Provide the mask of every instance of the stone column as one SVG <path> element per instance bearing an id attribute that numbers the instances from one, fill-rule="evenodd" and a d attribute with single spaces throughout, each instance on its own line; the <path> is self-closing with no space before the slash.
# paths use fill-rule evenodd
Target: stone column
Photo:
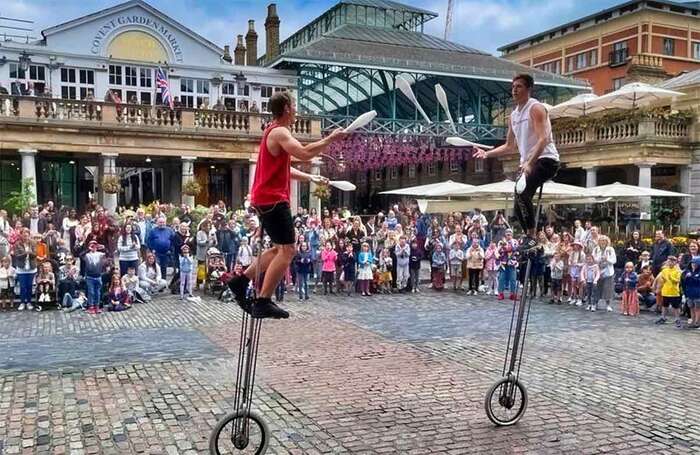
<path id="1" fill-rule="evenodd" d="M 643 163 L 641 164 L 637 164 L 639 171 L 638 186 L 642 188 L 651 188 L 651 170 L 654 164 Z M 640 213 L 643 212 L 650 214 L 651 206 L 651 198 L 647 197 L 640 197 L 639 200 L 640 209 Z"/>
<path id="2" fill-rule="evenodd" d="M 695 150 L 693 153 L 693 160 L 690 166 L 689 179 L 689 191 L 686 192 L 693 195 L 700 194 L 700 150 Z M 687 199 L 688 208 L 689 228 L 692 231 L 700 228 L 700 201 L 698 197 Z"/>
<path id="3" fill-rule="evenodd" d="M 181 156 L 182 164 L 182 185 L 189 181 L 194 179 L 194 162 L 197 158 L 193 156 Z M 182 204 L 187 204 L 190 208 L 194 208 L 195 204 L 195 196 L 187 195 L 184 194 L 181 188 L 181 198 Z"/>
<path id="4" fill-rule="evenodd" d="M 691 174 L 692 170 L 691 166 L 680 166 L 680 192 L 684 193 L 691 194 Z M 680 221 L 682 232 L 689 232 L 690 222 L 690 218 L 692 207 L 689 200 L 691 198 L 682 198 L 681 203 L 684 213 Z"/>
<path id="5" fill-rule="evenodd" d="M 591 167 L 587 168 L 583 168 L 586 170 L 586 187 L 588 188 L 595 187 L 597 184 L 597 167 Z"/>
<path id="6" fill-rule="evenodd" d="M 116 168 L 116 159 L 118 155 L 117 153 L 101 153 L 102 163 L 102 168 L 100 173 L 103 180 L 106 176 L 118 176 Z M 118 193 L 107 193 L 102 190 L 102 180 L 99 183 L 99 190 L 101 195 L 102 205 L 107 213 L 115 213 L 118 203 Z"/>
<path id="7" fill-rule="evenodd" d="M 36 165 L 35 158 L 38 152 L 36 149 L 19 149 L 18 151 L 21 156 L 21 177 L 23 181 L 26 179 L 31 179 L 31 189 L 33 196 L 33 203 L 37 203 L 37 186 Z"/>
<path id="8" fill-rule="evenodd" d="M 317 185 L 310 181 L 309 191 L 310 189 L 309 200 L 309 212 L 313 208 L 315 208 L 318 215 L 320 216 L 321 212 L 321 200 L 315 196 L 314 196 L 313 192 L 315 191 Z M 318 158 L 311 161 L 311 174 L 316 175 L 321 175 L 321 167 L 322 161 Z"/>
<path id="9" fill-rule="evenodd" d="M 299 180 L 292 179 L 290 183 L 290 208 L 293 215 L 296 214 L 300 199 L 299 198 L 299 186 L 300 188 Z"/>
<path id="10" fill-rule="evenodd" d="M 252 188 L 256 171 L 256 165 L 257 161 L 255 160 L 249 160 L 249 164 L 248 183 L 248 189 L 249 193 Z"/>

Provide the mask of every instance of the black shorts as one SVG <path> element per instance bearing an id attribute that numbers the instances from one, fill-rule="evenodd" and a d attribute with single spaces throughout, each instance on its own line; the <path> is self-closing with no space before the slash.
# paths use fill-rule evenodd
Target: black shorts
<path id="1" fill-rule="evenodd" d="M 665 307 L 671 307 L 675 309 L 680 309 L 681 307 L 682 300 L 680 296 L 670 297 L 665 297 L 664 295 L 662 302 L 662 306 Z"/>
<path id="2" fill-rule="evenodd" d="M 262 228 L 265 234 L 269 236 L 273 244 L 280 245 L 285 245 L 294 244 L 296 239 L 291 211 L 290 207 L 288 202 L 279 202 L 273 205 L 259 206 L 255 207 L 259 216 Z"/>

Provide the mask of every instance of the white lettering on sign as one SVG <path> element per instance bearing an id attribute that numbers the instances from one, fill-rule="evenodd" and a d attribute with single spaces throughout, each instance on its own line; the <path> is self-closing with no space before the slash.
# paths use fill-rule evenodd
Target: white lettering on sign
<path id="1" fill-rule="evenodd" d="M 110 34 L 114 30 L 121 27 L 132 25 L 140 25 L 149 28 L 164 38 L 169 44 L 177 62 L 183 62 L 182 50 L 176 36 L 168 29 L 166 25 L 148 17 L 136 15 L 125 15 L 112 19 L 99 28 L 92 41 L 92 46 L 91 50 L 93 54 L 99 54 L 100 48 L 104 38 Z"/>

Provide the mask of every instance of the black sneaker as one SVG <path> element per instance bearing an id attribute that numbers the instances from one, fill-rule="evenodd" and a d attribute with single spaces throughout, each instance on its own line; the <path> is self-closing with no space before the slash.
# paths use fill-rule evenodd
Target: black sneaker
<path id="1" fill-rule="evenodd" d="M 270 298 L 258 298 L 254 303 L 252 307 L 252 317 L 258 319 L 270 318 L 277 319 L 285 319 L 289 317 L 289 313 L 275 304 Z"/>
<path id="2" fill-rule="evenodd" d="M 247 297 L 247 292 L 250 281 L 245 275 L 241 275 L 235 277 L 229 281 L 228 286 L 234 296 L 234 298 L 240 307 L 246 312 L 250 314 L 251 312 L 251 303 Z"/>
<path id="3" fill-rule="evenodd" d="M 522 252 L 528 252 L 536 248 L 537 246 L 537 241 L 532 237 L 528 236 L 524 236 L 521 241 L 520 245 L 519 246 L 519 251 Z"/>

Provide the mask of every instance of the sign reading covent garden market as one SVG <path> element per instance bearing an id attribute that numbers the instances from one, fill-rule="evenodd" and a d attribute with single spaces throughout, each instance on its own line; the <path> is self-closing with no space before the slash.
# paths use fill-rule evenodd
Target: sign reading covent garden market
<path id="1" fill-rule="evenodd" d="M 96 55 L 100 53 L 103 40 L 118 28 L 135 25 L 145 27 L 156 32 L 168 42 L 171 48 L 176 61 L 179 63 L 183 63 L 183 53 L 177 38 L 165 24 L 152 18 L 141 15 L 123 15 L 112 19 L 99 28 L 92 41 L 91 52 Z"/>

